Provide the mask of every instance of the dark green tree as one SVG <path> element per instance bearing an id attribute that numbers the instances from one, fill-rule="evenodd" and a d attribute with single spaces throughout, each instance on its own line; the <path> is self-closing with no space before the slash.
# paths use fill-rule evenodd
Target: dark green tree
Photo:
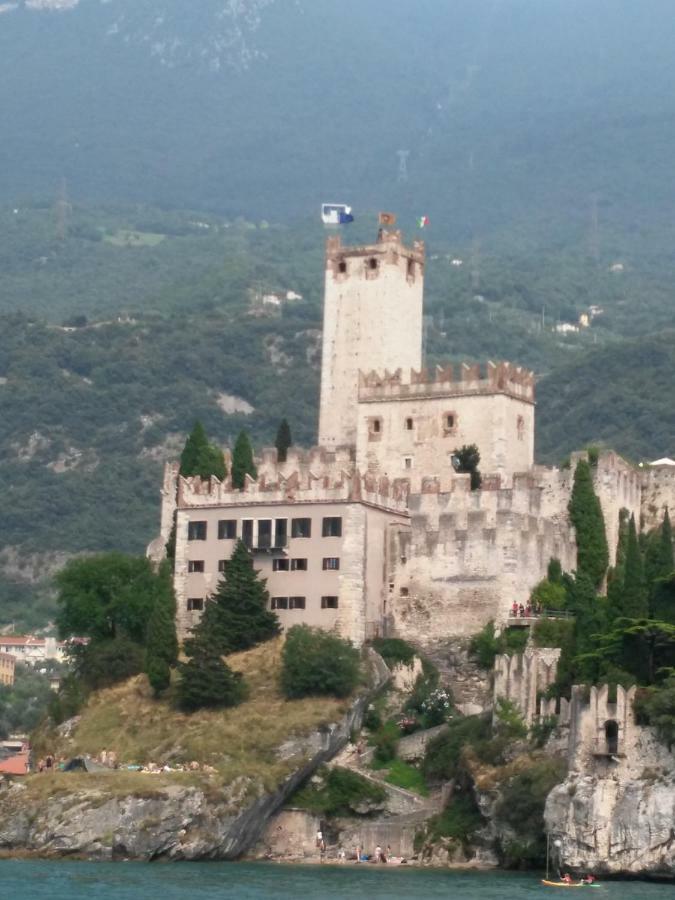
<path id="1" fill-rule="evenodd" d="M 555 558 L 550 558 L 547 569 L 547 580 L 554 584 L 562 584 L 562 567 L 559 559 Z"/>
<path id="2" fill-rule="evenodd" d="M 147 625 L 157 597 L 165 588 L 163 577 L 156 573 L 148 559 L 116 553 L 109 553 L 71 560 L 56 576 L 58 611 L 57 624 L 62 638 L 77 636 L 89 637 L 93 641 L 114 639 L 118 637 L 125 637 L 141 645 L 145 643 Z"/>
<path id="3" fill-rule="evenodd" d="M 356 688 L 360 677 L 360 663 L 359 652 L 350 642 L 330 633 L 304 625 L 299 625 L 291 628 L 288 632 L 282 653 L 282 665 L 281 686 L 286 697 L 292 699 L 313 695 L 326 695 L 345 698 Z"/>
<path id="4" fill-rule="evenodd" d="M 664 621 L 675 625 L 675 574 L 671 574 L 670 576 L 657 580 L 653 587 L 653 592 L 650 604 L 650 616 L 655 619 Z"/>
<path id="5" fill-rule="evenodd" d="M 600 587 L 608 565 L 609 558 L 604 519 L 600 503 L 594 491 L 591 467 L 587 461 L 580 459 L 575 470 L 574 481 L 569 507 L 570 519 L 575 528 L 577 547 L 577 571 L 586 573 L 596 589 Z"/>
<path id="6" fill-rule="evenodd" d="M 148 625 L 146 643 L 145 672 L 154 691 L 157 696 L 170 686 L 170 670 L 176 664 L 178 656 L 178 644 L 175 625 L 176 604 L 172 584 L 170 564 L 166 561 L 160 568 L 159 575 L 165 588 L 157 594 L 154 607 Z"/>
<path id="7" fill-rule="evenodd" d="M 189 655 L 194 655 L 193 644 L 208 640 L 222 655 L 251 648 L 278 635 L 280 631 L 278 616 L 269 609 L 269 595 L 265 586 L 265 581 L 254 568 L 252 558 L 242 541 L 238 541 L 228 563 L 226 573 L 219 583 L 216 591 L 207 601 L 203 615 L 194 632 L 194 637 L 186 642 L 186 649 Z"/>
<path id="8" fill-rule="evenodd" d="M 177 692 L 179 707 L 187 712 L 193 712 L 203 708 L 218 708 L 235 706 L 242 702 L 245 697 L 245 685 L 241 673 L 233 672 L 210 641 L 202 640 L 194 644 L 194 655 L 187 662 L 180 665 L 180 675 Z"/>
<path id="9" fill-rule="evenodd" d="M 257 470 L 254 462 L 252 447 L 247 433 L 243 430 L 238 436 L 234 448 L 232 460 L 232 483 L 234 488 L 242 490 L 245 484 L 245 479 L 247 474 L 255 479 L 257 476 Z"/>
<path id="10" fill-rule="evenodd" d="M 644 558 L 645 579 L 649 595 L 650 603 L 653 603 L 661 581 L 671 575 L 675 569 L 673 554 L 672 534 L 668 510 L 666 510 L 662 525 L 649 534 L 646 539 Z"/>
<path id="11" fill-rule="evenodd" d="M 620 608 L 625 576 L 625 564 L 628 546 L 629 519 L 630 515 L 628 509 L 622 508 L 619 514 L 619 528 L 616 552 L 616 561 L 615 566 L 609 569 L 607 577 L 607 593 L 608 607 L 611 615 L 612 611 Z"/>
<path id="12" fill-rule="evenodd" d="M 661 672 L 670 670 L 675 664 L 675 625 L 662 621 L 643 619 L 620 618 L 614 621 L 612 628 L 604 633 L 593 649 L 593 655 L 600 664 L 600 674 L 606 674 L 609 669 L 617 669 L 632 676 L 633 680 L 645 685 L 654 684 Z"/>
<path id="13" fill-rule="evenodd" d="M 453 465 L 456 472 L 470 474 L 470 485 L 472 491 L 480 488 L 482 481 L 482 477 L 478 469 L 481 457 L 477 445 L 473 444 L 469 445 L 464 445 L 460 448 L 453 451 L 452 458 Z"/>
<path id="14" fill-rule="evenodd" d="M 287 458 L 287 451 L 292 445 L 292 439 L 290 427 L 286 419 L 284 417 L 279 425 L 276 437 L 275 444 L 277 451 L 277 457 L 279 462 L 285 462 Z"/>
<path id="15" fill-rule="evenodd" d="M 180 473 L 183 477 L 198 476 L 206 479 L 212 475 L 223 481 L 227 473 L 223 453 L 217 446 L 210 444 L 201 422 L 197 421 L 186 441 L 180 460 Z"/>
<path id="16" fill-rule="evenodd" d="M 642 618 L 647 616 L 648 612 L 647 592 L 645 583 L 643 563 L 634 517 L 631 516 L 628 529 L 628 538 L 622 588 L 617 594 L 618 604 L 609 609 L 612 617 Z"/>

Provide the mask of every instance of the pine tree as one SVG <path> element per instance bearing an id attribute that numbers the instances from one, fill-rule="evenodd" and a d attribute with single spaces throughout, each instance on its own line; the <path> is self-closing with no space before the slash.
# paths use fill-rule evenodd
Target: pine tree
<path id="1" fill-rule="evenodd" d="M 597 595 L 595 587 L 589 575 L 582 571 L 577 573 L 571 588 L 569 601 L 575 620 L 574 659 L 566 663 L 571 666 L 574 681 L 593 682 L 598 678 L 598 661 L 588 658 L 580 661 L 579 657 L 593 653 L 606 628 L 606 610 Z"/>
<path id="2" fill-rule="evenodd" d="M 241 431 L 236 441 L 233 453 L 232 462 L 232 486 L 238 489 L 243 489 L 245 483 L 245 479 L 247 474 L 253 478 L 257 478 L 257 471 L 254 463 L 252 447 L 246 431 Z"/>
<path id="3" fill-rule="evenodd" d="M 290 427 L 286 419 L 284 417 L 279 425 L 276 437 L 275 444 L 277 451 L 277 457 L 279 462 L 285 462 L 287 458 L 287 451 L 292 445 L 292 440 Z"/>
<path id="4" fill-rule="evenodd" d="M 180 459 L 180 473 L 183 477 L 198 476 L 206 479 L 212 475 L 223 481 L 227 473 L 222 451 L 216 446 L 209 443 L 205 430 L 200 422 L 196 421 L 192 431 L 188 437 Z"/>
<path id="5" fill-rule="evenodd" d="M 547 569 L 547 580 L 552 583 L 557 584 L 562 584 L 562 567 L 559 559 L 552 557 L 549 561 Z"/>
<path id="6" fill-rule="evenodd" d="M 619 597 L 619 606 L 611 611 L 613 615 L 636 619 L 648 616 L 647 592 L 645 583 L 643 563 L 636 528 L 634 516 L 631 515 L 628 531 L 628 537 L 623 584 Z"/>
<path id="7" fill-rule="evenodd" d="M 169 564 L 163 562 L 159 572 L 160 584 L 147 629 L 145 661 L 145 671 L 156 696 L 167 689 L 170 683 L 170 668 L 176 664 L 178 654 L 178 644 L 175 625 L 175 598 L 171 581 L 171 570 Z"/>
<path id="8" fill-rule="evenodd" d="M 577 547 L 577 571 L 586 573 L 596 589 L 600 586 L 608 566 L 609 556 L 603 515 L 600 503 L 594 491 L 591 468 L 587 461 L 580 460 L 575 471 L 573 488 L 569 506 L 570 519 L 575 528 Z"/>
<path id="9" fill-rule="evenodd" d="M 239 540 L 228 563 L 225 576 L 219 583 L 216 591 L 206 603 L 203 616 L 194 633 L 194 638 L 186 642 L 187 653 L 194 655 L 194 645 L 207 640 L 223 655 L 255 646 L 276 636 L 280 631 L 278 617 L 269 608 L 269 597 L 264 580 L 254 568 L 251 556 L 243 543 Z"/>
<path id="10" fill-rule="evenodd" d="M 242 675 L 231 670 L 211 642 L 205 640 L 194 643 L 194 654 L 187 662 L 180 665 L 180 679 L 178 685 L 178 702 L 180 707 L 187 712 L 192 712 L 202 708 L 230 707 L 239 704 L 245 698 L 245 686 Z"/>
<path id="11" fill-rule="evenodd" d="M 623 591 L 625 571 L 625 563 L 627 551 L 629 523 L 629 511 L 623 507 L 619 513 L 619 527 L 617 543 L 615 566 L 609 569 L 607 580 L 607 596 L 609 612 L 613 617 L 613 610 L 620 608 L 622 591 Z"/>

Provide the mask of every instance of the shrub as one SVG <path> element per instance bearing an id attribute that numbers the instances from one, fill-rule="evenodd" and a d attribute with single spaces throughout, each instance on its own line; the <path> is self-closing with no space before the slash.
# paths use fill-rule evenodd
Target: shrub
<path id="1" fill-rule="evenodd" d="M 327 695 L 341 698 L 348 696 L 355 690 L 360 678 L 360 660 L 359 653 L 350 642 L 332 634 L 304 625 L 291 627 L 287 635 L 282 654 L 281 686 L 285 696 L 290 699 L 314 695 Z"/>
<path id="2" fill-rule="evenodd" d="M 533 724 L 530 730 L 530 740 L 535 748 L 542 749 L 557 726 L 557 720 L 556 716 L 549 716 L 538 720 Z"/>
<path id="3" fill-rule="evenodd" d="M 142 645 L 122 637 L 104 641 L 95 641 L 77 650 L 75 669 L 77 675 L 88 689 L 95 690 L 121 682 L 143 671 L 145 654 Z"/>
<path id="4" fill-rule="evenodd" d="M 398 759 L 394 759 L 390 765 L 385 779 L 387 783 L 397 786 L 423 796 L 428 796 L 429 792 L 423 775 L 420 770 L 410 764 Z"/>
<path id="5" fill-rule="evenodd" d="M 563 761 L 556 759 L 545 759 L 531 764 L 525 771 L 519 773 L 502 785 L 500 791 L 501 795 L 496 807 L 497 820 L 510 827 L 515 833 L 517 843 L 527 849 L 523 855 L 529 862 L 541 862 L 545 854 L 545 829 L 543 815 L 546 798 L 554 786 L 563 780 L 566 768 Z"/>
<path id="6" fill-rule="evenodd" d="M 441 838 L 451 838 L 465 846 L 470 842 L 476 831 L 484 825 L 484 820 L 479 810 L 470 787 L 454 793 L 449 803 L 441 813 L 429 819 L 427 825 L 426 840 L 433 843 Z"/>
<path id="7" fill-rule="evenodd" d="M 380 711 L 375 705 L 371 703 L 366 710 L 363 717 L 363 727 L 372 732 L 377 731 L 382 725 L 382 717 Z"/>
<path id="8" fill-rule="evenodd" d="M 644 694 L 639 703 L 636 697 L 636 715 L 641 716 L 657 729 L 660 739 L 671 749 L 675 743 L 675 675 L 671 675 L 662 686 Z"/>
<path id="9" fill-rule="evenodd" d="M 469 652 L 472 657 L 475 658 L 479 666 L 484 669 L 489 670 L 493 668 L 496 656 L 500 653 L 499 641 L 496 636 L 494 620 L 490 620 L 481 631 L 472 638 L 469 647 Z"/>
<path id="10" fill-rule="evenodd" d="M 388 721 L 381 726 L 371 737 L 370 742 L 375 749 L 374 757 L 377 762 L 384 763 L 390 762 L 396 757 L 398 742 L 401 736 L 401 731 L 398 725 L 392 721 Z"/>
<path id="11" fill-rule="evenodd" d="M 574 621 L 562 619 L 540 619 L 535 624 L 533 630 L 533 641 L 536 647 L 572 647 L 574 642 Z"/>
<path id="12" fill-rule="evenodd" d="M 179 665 L 181 675 L 178 685 L 178 704 L 185 712 L 192 712 L 204 708 L 232 707 L 241 703 L 245 697 L 245 687 L 242 675 L 230 669 L 216 650 L 207 644 L 199 646 L 199 652 L 186 663 Z"/>
<path id="13" fill-rule="evenodd" d="M 428 728 L 434 727 L 444 723 L 454 708 L 452 695 L 449 689 L 439 687 L 431 691 L 427 697 L 420 703 L 420 711 L 422 715 L 424 726 Z"/>
<path id="14" fill-rule="evenodd" d="M 410 665 L 417 654 L 415 648 L 407 642 L 401 639 L 395 638 L 377 638 L 372 641 L 372 647 L 384 660 L 390 668 L 400 663 L 406 665 Z"/>
<path id="15" fill-rule="evenodd" d="M 489 717 L 481 716 L 473 716 L 453 720 L 449 725 L 448 729 L 431 740 L 427 746 L 422 769 L 427 779 L 434 781 L 445 781 L 456 777 L 459 771 L 462 752 L 466 746 L 474 746 L 489 739 L 491 735 L 491 723 Z"/>
<path id="16" fill-rule="evenodd" d="M 319 815 L 332 816 L 347 816 L 362 813 L 364 807 L 380 807 L 386 799 L 385 789 L 353 771 L 339 767 L 335 767 L 322 771 L 322 784 L 318 785 L 311 783 L 306 785 L 291 798 L 291 804 Z"/>
<path id="17" fill-rule="evenodd" d="M 527 727 L 521 714 L 515 704 L 511 701 L 500 697 L 497 702 L 495 713 L 496 720 L 496 732 L 498 736 L 504 737 L 510 740 L 517 740 L 527 737 Z"/>

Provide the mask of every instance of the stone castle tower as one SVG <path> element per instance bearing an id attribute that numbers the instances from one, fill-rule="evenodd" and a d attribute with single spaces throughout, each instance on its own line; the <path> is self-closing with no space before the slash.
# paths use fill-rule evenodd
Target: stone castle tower
<path id="1" fill-rule="evenodd" d="M 421 369 L 423 289 L 425 256 L 423 242 L 415 241 L 410 249 L 403 244 L 400 232 L 380 229 L 376 245 L 343 248 L 339 235 L 328 239 L 326 259 L 320 414 L 318 444 L 329 449 L 342 445 L 356 445 L 359 370 Z"/>

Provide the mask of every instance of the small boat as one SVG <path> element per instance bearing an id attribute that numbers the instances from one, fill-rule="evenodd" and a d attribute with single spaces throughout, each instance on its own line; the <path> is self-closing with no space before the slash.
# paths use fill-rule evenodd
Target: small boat
<path id="1" fill-rule="evenodd" d="M 562 881 L 558 882 L 542 879 L 542 885 L 553 887 L 568 888 L 597 887 L 601 885 L 597 882 L 568 882 Z"/>
<path id="2" fill-rule="evenodd" d="M 344 204 L 324 203 L 321 208 L 321 216 L 323 224 L 328 225 L 341 225 L 348 224 L 354 221 L 354 217 L 352 211 L 352 207 Z"/>

